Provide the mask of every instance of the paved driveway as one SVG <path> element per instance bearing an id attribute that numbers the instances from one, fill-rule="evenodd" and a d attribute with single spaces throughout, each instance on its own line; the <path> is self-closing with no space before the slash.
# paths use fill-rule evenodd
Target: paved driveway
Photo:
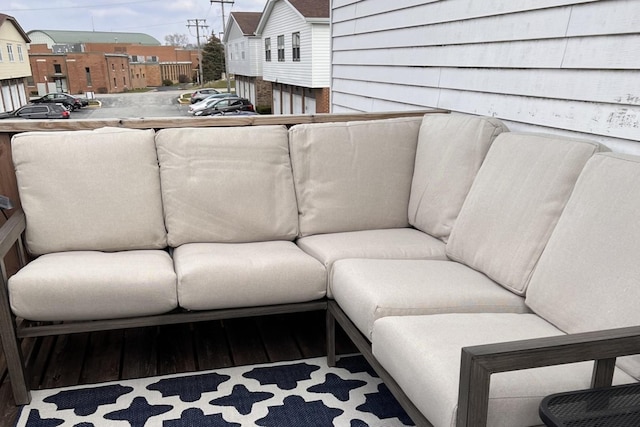
<path id="1" fill-rule="evenodd" d="M 166 90 L 158 91 L 154 90 L 149 92 L 116 94 L 96 94 L 95 98 L 101 102 L 101 107 L 94 107 L 90 106 L 71 113 L 71 119 L 137 118 L 162 117 L 175 117 L 188 116 L 187 112 L 188 104 L 180 105 L 177 101 L 178 97 L 187 90 Z"/>

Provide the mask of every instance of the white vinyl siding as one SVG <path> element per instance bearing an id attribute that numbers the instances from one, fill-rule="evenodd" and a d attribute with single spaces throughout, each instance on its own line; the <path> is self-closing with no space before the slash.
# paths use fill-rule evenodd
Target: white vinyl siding
<path id="1" fill-rule="evenodd" d="M 503 119 L 513 131 L 550 132 L 599 140 L 617 151 L 640 153 L 640 0 L 486 0 L 406 0 L 399 2 L 384 0 L 333 0 L 332 5 L 332 112 L 402 110 L 430 107 L 443 108 L 459 112 L 492 116 Z"/>
<path id="2" fill-rule="evenodd" d="M 308 22 L 285 1 L 279 1 L 275 3 L 261 34 L 262 39 L 271 38 L 271 62 L 263 61 L 263 78 L 268 81 L 304 87 L 328 87 L 330 82 L 330 41 L 329 24 L 313 23 Z M 300 33 L 300 61 L 293 61 L 292 54 L 292 33 Z M 277 55 L 277 42 L 278 36 L 284 36 L 284 61 L 279 63 Z"/>
<path id="3" fill-rule="evenodd" d="M 262 57 L 263 53 L 262 40 L 257 37 L 244 35 L 238 26 L 235 20 L 231 20 L 231 25 L 229 29 L 229 37 L 226 45 L 228 50 L 231 55 L 227 55 L 229 72 L 231 74 L 245 76 L 260 76 L 262 72 Z"/>

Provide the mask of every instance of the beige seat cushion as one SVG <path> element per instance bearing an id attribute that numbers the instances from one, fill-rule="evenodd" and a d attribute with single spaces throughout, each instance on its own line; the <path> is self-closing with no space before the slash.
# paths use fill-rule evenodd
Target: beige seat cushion
<path id="1" fill-rule="evenodd" d="M 375 321 L 373 335 L 373 351 L 376 358 L 393 377 L 419 410 L 436 426 L 455 426 L 460 372 L 461 347 L 550 336 L 562 335 L 561 331 L 534 314 L 450 314 L 423 316 L 386 317 Z M 593 362 L 580 363 L 495 374 L 491 376 L 487 426 L 498 427 L 529 426 L 542 424 L 538 416 L 538 408 L 542 398 L 552 393 L 589 388 Z M 634 382 L 633 378 L 618 369 L 613 377 L 616 384 Z"/>
<path id="2" fill-rule="evenodd" d="M 294 243 L 285 241 L 236 244 L 197 243 L 180 246 L 174 252 L 174 259 L 178 280 L 178 299 L 181 307 L 191 310 L 197 310 L 260 306 L 311 301 L 324 297 L 326 293 L 326 270 L 319 262 L 296 247 Z"/>
<path id="3" fill-rule="evenodd" d="M 348 259 L 335 262 L 333 270 L 332 291 L 336 301 L 354 324 L 370 339 L 374 321 L 382 317 L 450 313 L 504 312 L 519 313 L 529 312 L 524 303 L 524 299 L 503 288 L 480 273 L 464 265 L 450 261 L 416 260 L 383 260 Z"/>
<path id="4" fill-rule="evenodd" d="M 547 135 L 508 133 L 501 133 L 492 145 L 465 201 L 447 244 L 447 256 L 482 272 L 500 284 L 519 294 L 524 294 L 532 272 L 542 252 L 573 189 L 576 180 L 587 160 L 602 147 L 597 143 Z"/>
<path id="5" fill-rule="evenodd" d="M 166 243 L 158 164 L 152 130 L 138 130 L 106 128 L 93 131 L 31 132 L 14 135 L 12 141 L 12 151 L 21 201 L 27 220 L 26 240 L 29 251 L 35 255 L 53 252 L 88 250 L 108 251 L 164 248 Z"/>
<path id="6" fill-rule="evenodd" d="M 572 333 L 640 325 L 640 310 L 638 306 L 640 299 L 640 224 L 638 217 L 640 210 L 640 157 L 635 157 L 608 153 L 596 155 L 588 162 L 533 274 L 527 296 L 527 303 L 535 312 L 567 333 Z M 618 365 L 640 380 L 640 356 L 618 359 Z"/>
<path id="7" fill-rule="evenodd" d="M 467 194 L 491 144 L 498 135 L 508 129 L 497 119 L 452 113 L 450 114 L 426 114 L 423 119 L 418 140 L 415 163 L 408 209 L 410 224 L 419 229 L 446 242 Z"/>
<path id="8" fill-rule="evenodd" d="M 259 127 L 165 129 L 158 132 L 156 141 L 161 172 L 162 190 L 169 244 L 175 247 L 186 243 L 199 242 L 247 242 L 273 240 L 293 240 L 297 234 L 297 209 L 288 149 L 288 135 L 285 126 L 263 126 Z"/>
<path id="9" fill-rule="evenodd" d="M 422 117 L 357 122 L 295 125 L 289 131 L 291 158 L 299 210 L 300 237 L 315 234 L 404 227 L 408 226 L 407 210 L 419 128 Z"/>
<path id="10" fill-rule="evenodd" d="M 327 295 L 332 298 L 331 284 L 332 278 L 331 271 L 335 261 L 348 258 L 404 259 L 446 259 L 444 243 L 420 231 L 409 228 L 369 230 L 362 231 L 339 233 L 322 234 L 299 238 L 296 242 L 300 248 L 317 259 L 325 265 L 328 274 Z"/>
<path id="11" fill-rule="evenodd" d="M 17 316 L 31 320 L 50 321 L 110 319 L 159 314 L 171 311 L 177 307 L 176 278 L 171 257 L 165 251 L 153 250 L 141 250 L 110 253 L 87 251 L 52 253 L 41 256 L 28 264 L 9 279 L 9 291 L 12 310 Z"/>

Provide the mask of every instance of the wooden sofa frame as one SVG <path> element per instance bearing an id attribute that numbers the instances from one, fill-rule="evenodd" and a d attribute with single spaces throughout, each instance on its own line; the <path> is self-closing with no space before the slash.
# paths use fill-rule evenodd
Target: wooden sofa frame
<path id="1" fill-rule="evenodd" d="M 189 312 L 180 308 L 161 315 L 109 320 L 73 322 L 32 322 L 16 318 L 11 311 L 8 292 L 8 278 L 11 272 L 27 264 L 27 256 L 23 241 L 26 224 L 24 212 L 16 207 L 0 229 L 0 333 L 15 402 L 18 406 L 30 403 L 30 394 L 25 372 L 25 361 L 21 346 L 21 339 L 58 335 L 185 323 L 246 317 L 264 315 L 326 310 L 326 299 L 302 303 Z M 157 129 L 191 127 L 236 127 L 268 125 L 284 125 L 289 127 L 297 124 L 357 121 L 387 119 L 398 117 L 420 117 L 428 113 L 448 113 L 448 110 L 432 109 L 415 111 L 371 113 L 342 114 L 290 115 L 283 116 L 266 115 L 235 117 L 173 118 L 136 118 L 122 119 L 53 121 L 49 120 L 5 121 L 0 132 L 0 187 L 0 194 L 9 196 L 13 202 L 19 206 L 19 197 L 10 152 L 10 139 L 15 134 L 28 131 L 88 130 L 107 126 L 134 129 Z M 15 246 L 17 254 L 12 251 Z"/>
<path id="2" fill-rule="evenodd" d="M 21 405 L 30 403 L 30 395 L 25 373 L 25 363 L 20 343 L 21 339 L 28 338 L 141 327 L 206 321 L 276 314 L 281 314 L 321 310 L 326 310 L 326 299 L 311 302 L 266 306 L 200 311 L 189 311 L 177 309 L 167 314 L 109 320 L 62 322 L 33 322 L 16 318 L 11 311 L 8 292 L 8 277 L 4 259 L 8 252 L 17 244 L 21 268 L 25 265 L 26 257 L 22 240 L 26 225 L 25 215 L 22 210 L 17 210 L 0 229 L 0 267 L 2 271 L 2 288 L 0 292 L 0 332 L 13 392 L 16 404 Z"/>
<path id="3" fill-rule="evenodd" d="M 461 348 L 462 355 L 459 384 L 457 427 L 486 427 L 491 374 L 533 368 L 587 361 L 594 361 L 591 388 L 611 387 L 616 358 L 640 353 L 640 326 L 630 327 L 566 335 L 475 346 Z M 335 301 L 329 301 L 327 305 L 326 329 L 328 365 L 334 367 L 336 362 L 335 339 L 336 322 L 343 329 L 418 427 L 429 427 L 433 426 L 410 400 L 393 378 L 375 358 L 369 341 L 350 320 Z"/>
<path id="4" fill-rule="evenodd" d="M 19 268 L 27 263 L 23 239 L 26 223 L 24 213 L 16 208 L 10 217 L 0 228 L 0 333 L 16 402 L 19 406 L 28 403 L 30 398 L 20 340 L 27 338 L 108 330 L 224 319 L 261 315 L 326 310 L 327 355 L 330 366 L 336 362 L 335 335 L 337 321 L 418 426 L 432 426 L 407 397 L 398 385 L 373 356 L 370 343 L 334 301 L 321 300 L 307 303 L 196 312 L 179 310 L 163 315 L 124 319 L 63 323 L 30 322 L 15 318 L 10 308 L 7 285 L 9 273 L 5 258 L 18 258 Z M 458 426 L 486 426 L 489 384 L 492 373 L 583 361 L 595 360 L 592 387 L 608 386 L 612 383 L 613 368 L 617 357 L 640 353 L 640 327 L 634 327 L 463 348 L 460 376 Z M 43 120 L 22 121 L 7 125 L 0 133 L 0 145 L 7 146 L 12 134 L 26 131 L 91 129 L 106 126 L 144 129 L 148 128 L 224 126 L 252 126 L 256 125 L 312 123 L 357 120 L 369 120 L 422 115 L 428 111 L 415 112 L 289 116 L 256 116 L 239 118 L 189 119 L 119 119 L 81 122 L 73 120 L 53 124 Z M 0 149 L 0 175 L 12 178 L 11 166 Z M 16 197 L 16 190 L 8 179 L 0 183 L 0 193 Z M 447 112 L 442 110 L 430 110 L 438 113 Z"/>

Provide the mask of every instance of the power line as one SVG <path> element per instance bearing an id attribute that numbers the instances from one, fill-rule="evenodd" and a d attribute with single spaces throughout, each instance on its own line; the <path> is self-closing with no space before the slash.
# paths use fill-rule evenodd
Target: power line
<path id="1" fill-rule="evenodd" d="M 203 74 L 202 57 L 200 39 L 200 28 L 208 28 L 208 25 L 206 25 L 206 19 L 188 19 L 187 22 L 187 28 L 196 27 L 196 34 L 198 50 L 199 68 L 199 73 L 200 87 L 203 83 Z"/>
<path id="2" fill-rule="evenodd" d="M 221 5 L 223 33 L 224 33 L 226 38 L 226 24 L 224 8 L 224 4 L 229 4 L 233 5 L 235 0 L 210 0 L 211 4 L 215 3 L 219 3 Z M 227 86 L 227 91 L 231 93 L 230 85 L 230 81 L 228 69 L 227 50 L 225 44 L 225 70 Z"/>

